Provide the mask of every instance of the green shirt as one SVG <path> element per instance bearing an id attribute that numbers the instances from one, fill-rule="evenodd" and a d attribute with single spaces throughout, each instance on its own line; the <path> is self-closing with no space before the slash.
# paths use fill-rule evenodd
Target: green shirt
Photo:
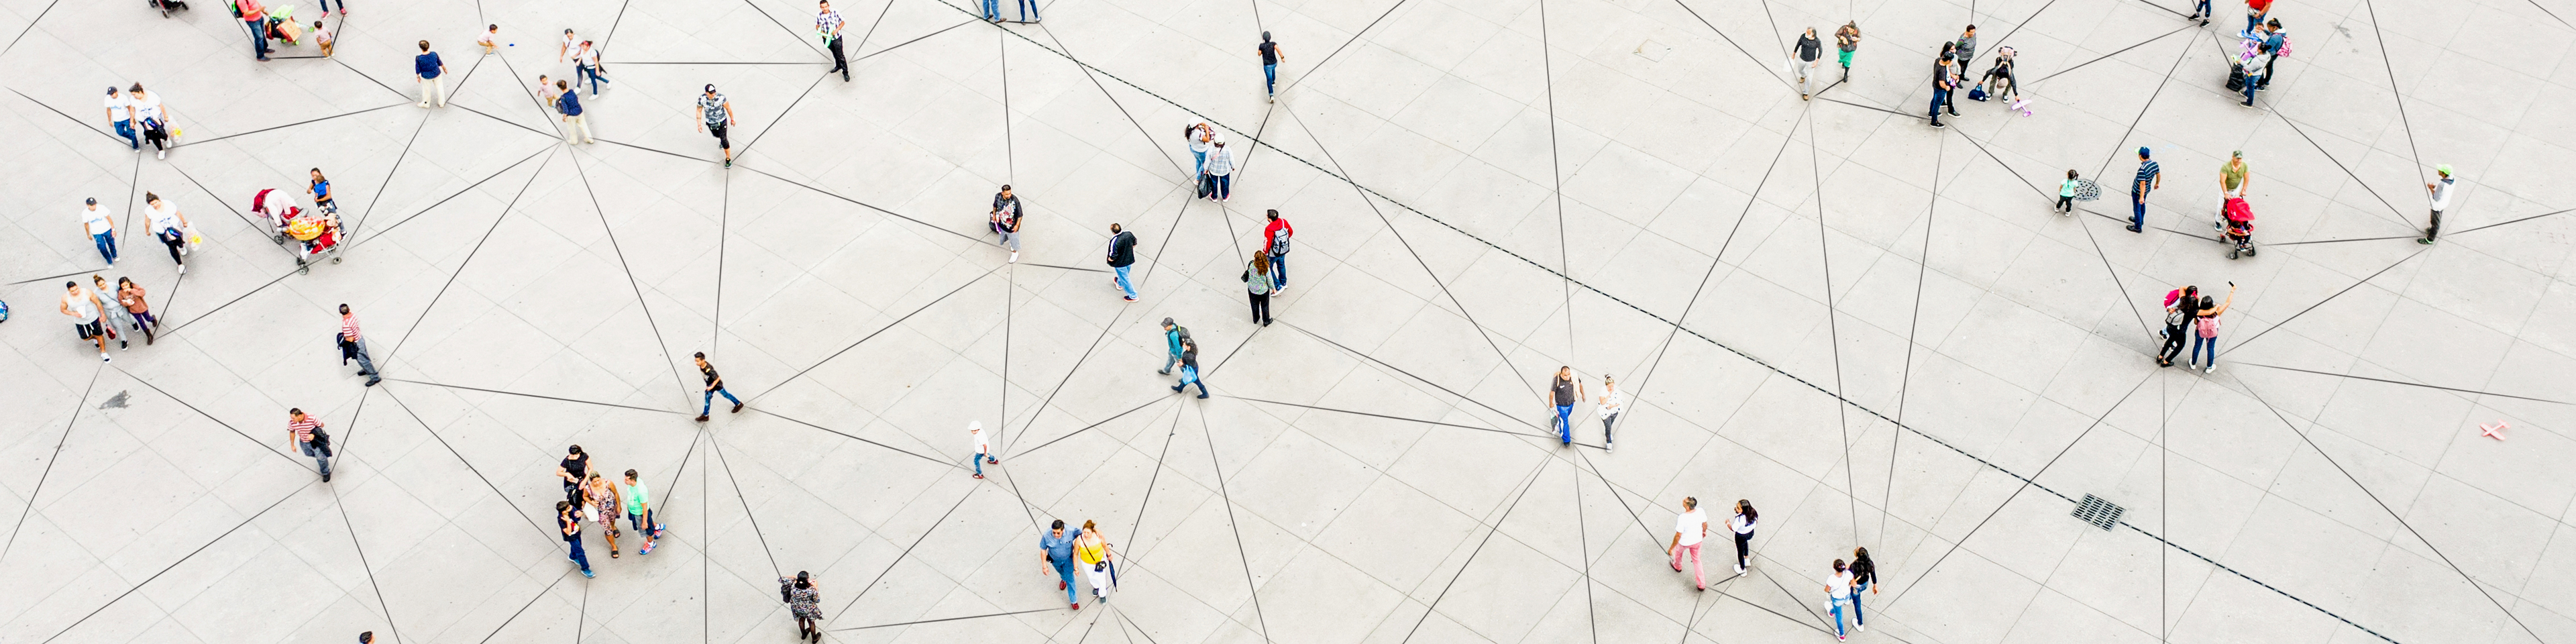
<path id="1" fill-rule="evenodd" d="M 639 482 L 625 484 L 624 512 L 631 515 L 644 515 L 649 496 L 649 492 L 645 485 Z"/>
<path id="2" fill-rule="evenodd" d="M 2059 196 L 2064 197 L 2072 197 L 2076 195 L 2078 180 L 2074 179 L 2069 179 L 2062 182 Z"/>
<path id="3" fill-rule="evenodd" d="M 2223 189 L 2234 190 L 2243 185 L 2246 179 L 2246 168 L 2231 162 L 2222 166 L 2221 172 Z"/>

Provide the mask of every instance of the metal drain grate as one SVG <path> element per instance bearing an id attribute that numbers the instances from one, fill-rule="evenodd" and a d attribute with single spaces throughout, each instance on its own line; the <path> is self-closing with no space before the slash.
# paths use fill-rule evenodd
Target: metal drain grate
<path id="1" fill-rule="evenodd" d="M 2115 525 L 2124 511 L 2122 507 L 2088 493 L 2073 511 L 2072 516 L 2107 531 Z"/>

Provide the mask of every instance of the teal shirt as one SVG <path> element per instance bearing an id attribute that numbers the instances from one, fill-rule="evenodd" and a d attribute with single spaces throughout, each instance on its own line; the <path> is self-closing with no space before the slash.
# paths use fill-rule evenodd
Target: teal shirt
<path id="1" fill-rule="evenodd" d="M 2075 197 L 2078 181 L 2074 179 L 2069 179 L 2061 183 L 2060 197 Z"/>

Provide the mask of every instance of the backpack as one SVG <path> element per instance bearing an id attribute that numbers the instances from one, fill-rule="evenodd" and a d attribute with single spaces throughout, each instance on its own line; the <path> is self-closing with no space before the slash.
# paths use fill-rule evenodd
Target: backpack
<path id="1" fill-rule="evenodd" d="M 2220 327 L 2219 318 L 2215 316 L 2201 316 L 2196 319 L 2196 330 L 2201 337 L 2210 338 L 2216 337 Z"/>
<path id="2" fill-rule="evenodd" d="M 2168 327 L 2178 327 L 2182 326 L 2189 321 L 2189 314 L 2184 308 L 2174 308 L 2168 311 L 2165 322 Z"/>
<path id="3" fill-rule="evenodd" d="M 332 440 L 329 434 L 324 431 L 322 427 L 316 426 L 311 431 L 312 438 L 311 443 L 318 447 L 326 449 L 330 446 Z"/>
<path id="4" fill-rule="evenodd" d="M 1290 249 L 1290 238 L 1292 234 L 1289 230 L 1283 228 L 1278 234 L 1274 236 L 1267 253 L 1275 256 L 1287 254 Z"/>

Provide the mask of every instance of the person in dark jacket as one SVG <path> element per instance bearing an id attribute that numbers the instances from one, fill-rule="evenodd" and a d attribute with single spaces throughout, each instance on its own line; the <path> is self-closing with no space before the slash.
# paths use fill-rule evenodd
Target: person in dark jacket
<path id="1" fill-rule="evenodd" d="M 1109 226 L 1112 234 L 1107 247 L 1106 262 L 1114 271 L 1113 283 L 1123 290 L 1125 302 L 1134 302 L 1138 300 L 1136 291 L 1129 276 L 1129 270 L 1135 260 L 1134 248 L 1136 243 L 1136 237 L 1132 233 L 1123 231 L 1121 225 L 1113 223 Z"/>
<path id="2" fill-rule="evenodd" d="M 1182 345 L 1183 349 L 1181 356 L 1181 380 L 1172 389 L 1176 392 L 1182 392 L 1187 386 L 1196 383 L 1201 391 L 1197 397 L 1203 399 L 1209 397 L 1208 389 L 1201 378 L 1197 359 L 1198 349 L 1193 340 L 1184 340 Z"/>

